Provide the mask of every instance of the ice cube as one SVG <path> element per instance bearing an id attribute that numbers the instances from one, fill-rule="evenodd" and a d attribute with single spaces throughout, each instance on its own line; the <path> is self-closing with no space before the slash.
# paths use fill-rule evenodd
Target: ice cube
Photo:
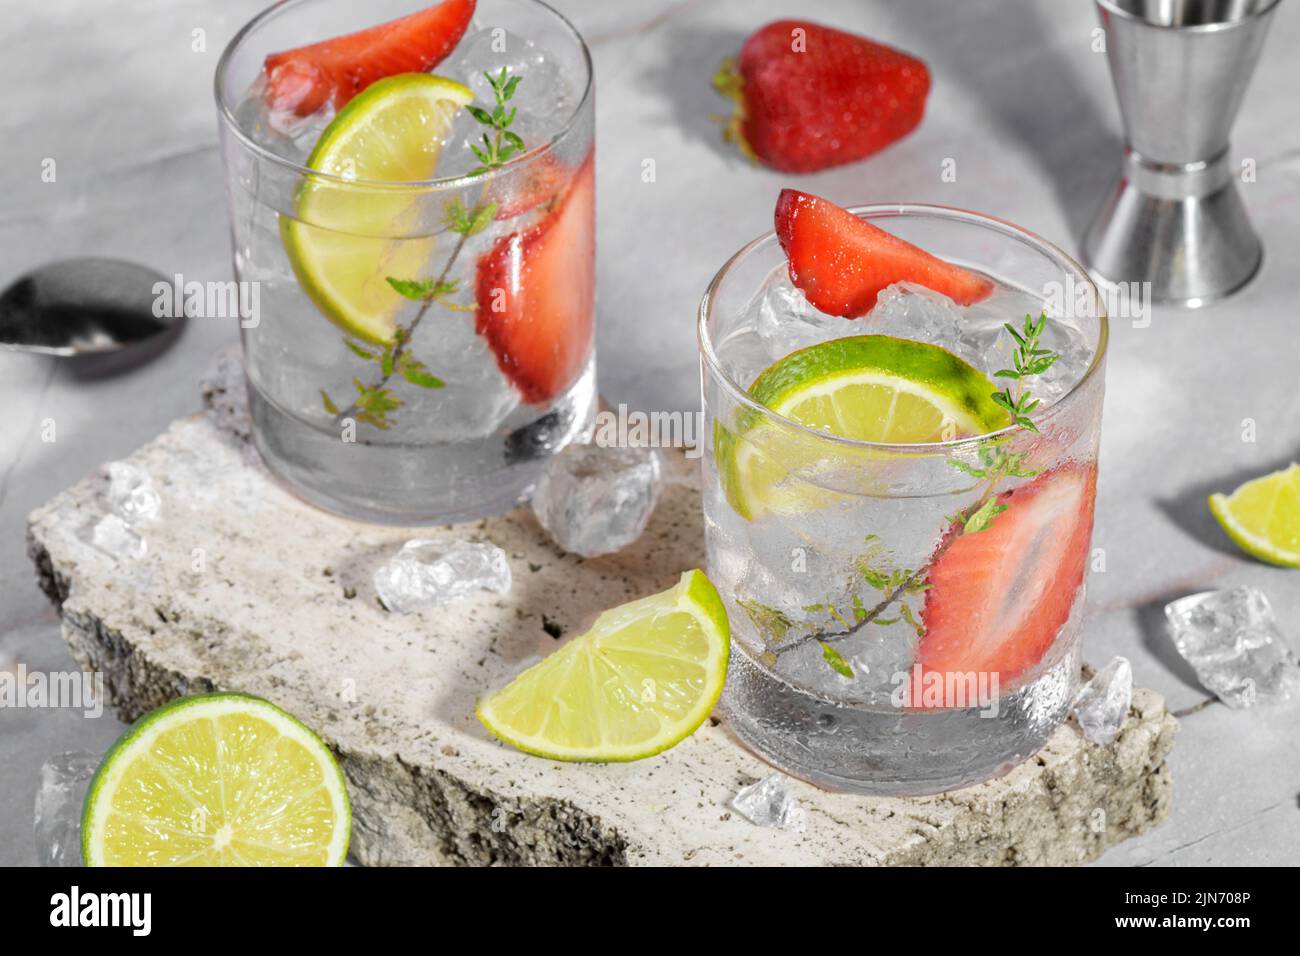
<path id="1" fill-rule="evenodd" d="M 919 638 L 915 629 L 905 623 L 883 626 L 846 640 L 840 649 L 854 675 L 855 693 L 891 693 L 899 686 L 900 674 L 910 677 L 916 657 Z M 890 608 L 889 615 L 897 618 L 897 605 Z"/>
<path id="2" fill-rule="evenodd" d="M 790 778 L 778 773 L 773 773 L 767 777 L 738 791 L 731 801 L 732 809 L 757 826 L 779 828 L 801 832 L 806 829 L 806 813 L 791 792 Z"/>
<path id="3" fill-rule="evenodd" d="M 993 377 L 994 372 L 1011 366 L 1016 343 L 1005 327 L 1008 323 L 1023 323 L 1024 315 L 1031 311 L 1038 315 L 1038 302 L 1012 290 L 997 287 L 991 296 L 963 309 L 953 341 L 941 340 L 937 343 L 943 345 L 988 376 Z"/>
<path id="4" fill-rule="evenodd" d="M 414 539 L 405 543 L 401 550 L 374 573 L 374 586 L 385 608 L 397 613 L 406 613 L 423 608 L 442 606 L 482 590 L 508 594 L 512 585 L 512 575 L 505 552 L 494 544 L 445 539 Z"/>
<path id="5" fill-rule="evenodd" d="M 773 274 L 755 297 L 750 306 L 756 331 L 764 346 L 767 363 L 784 357 L 797 350 L 839 337 L 867 332 L 860 322 L 822 313 L 808 301 L 804 294 L 791 283 L 787 269 L 782 267 Z"/>
<path id="6" fill-rule="evenodd" d="M 1279 629 L 1267 598 L 1254 587 L 1238 587 L 1190 595 L 1168 604 L 1165 609 L 1172 637 L 1179 652 L 1193 668 L 1202 684 L 1231 708 L 1247 708 L 1259 702 L 1286 699 L 1300 692 L 1300 673 L 1295 656 Z"/>
<path id="7" fill-rule="evenodd" d="M 80 825 L 82 808 L 89 783 L 100 763 L 100 756 L 84 752 L 68 752 L 55 755 L 46 761 L 41 769 L 34 810 L 34 833 L 38 865 L 44 866 L 80 866 L 82 862 L 80 846 Z"/>
<path id="8" fill-rule="evenodd" d="M 518 110 L 510 129 L 523 138 L 526 149 L 534 149 L 547 143 L 574 111 L 577 93 L 567 81 L 556 57 L 544 48 L 501 27 L 489 26 L 466 36 L 458 46 L 455 56 L 439 68 L 438 72 L 461 80 L 474 91 L 476 104 L 490 111 L 495 103 L 493 90 L 485 74 L 497 76 L 504 67 L 510 76 L 521 77 L 508 106 Z M 471 143 L 480 145 L 485 128 L 466 111 L 461 111 L 456 118 L 444 152 L 443 164 L 449 174 L 479 165 L 469 147 Z"/>
<path id="9" fill-rule="evenodd" d="M 336 115 L 332 99 L 327 100 L 319 110 L 302 117 L 292 110 L 270 109 L 265 99 L 266 77 L 260 74 L 234 109 L 234 114 L 239 127 L 259 145 L 288 160 L 300 163 L 305 162 L 325 129 Z"/>
<path id="10" fill-rule="evenodd" d="M 662 465 L 658 450 L 651 447 L 606 447 L 598 445 L 570 445 L 549 461 L 537 485 L 532 502 L 533 512 L 558 545 L 566 551 L 589 557 L 615 552 L 634 542 L 644 530 L 657 502 L 662 487 Z"/>
<path id="11" fill-rule="evenodd" d="M 110 514 L 101 519 L 93 528 L 92 539 L 93 545 L 112 557 L 133 560 L 143 558 L 147 552 L 147 541 L 117 514 Z"/>
<path id="12" fill-rule="evenodd" d="M 109 501 L 113 513 L 129 525 L 139 525 L 153 521 L 158 517 L 161 505 L 160 497 L 154 487 L 150 475 L 139 467 L 124 461 L 115 461 L 108 465 L 110 481 L 109 488 Z"/>
<path id="13" fill-rule="evenodd" d="M 991 296 L 963 309 L 957 342 L 952 347 L 942 340 L 937 343 L 947 347 L 990 377 L 998 370 L 1012 367 L 1016 342 L 1004 326 L 1010 324 L 1020 331 L 1027 315 L 1037 320 L 1044 311 L 1044 301 L 1018 288 L 998 285 Z M 1058 358 L 1046 371 L 1026 380 L 1026 386 L 1045 406 L 1060 398 L 1081 379 L 1091 365 L 1093 349 L 1073 318 L 1049 315 L 1041 335 L 1040 346 L 1057 353 Z M 1005 385 L 1006 380 L 994 380 Z"/>
<path id="14" fill-rule="evenodd" d="M 949 346 L 959 341 L 964 316 L 958 306 L 947 296 L 911 283 L 895 283 L 881 292 L 874 307 L 866 318 L 869 328 L 861 330 Z"/>
<path id="15" fill-rule="evenodd" d="M 841 612 L 845 624 L 832 619 L 824 612 L 811 617 L 821 618 L 811 623 L 795 621 L 780 643 L 781 648 L 774 668 L 780 677 L 791 684 L 844 701 L 888 701 L 898 684 L 900 674 L 910 676 L 918 642 L 915 630 L 904 622 L 864 628 L 847 636 L 843 633 L 856 624 L 852 610 Z M 836 664 L 832 655 L 839 655 Z"/>
<path id="16" fill-rule="evenodd" d="M 1083 734 L 1088 740 L 1101 745 L 1108 745 L 1116 738 L 1127 717 L 1132 697 L 1132 671 L 1129 661 L 1125 657 L 1116 656 L 1081 688 L 1073 703 L 1073 713 Z"/>

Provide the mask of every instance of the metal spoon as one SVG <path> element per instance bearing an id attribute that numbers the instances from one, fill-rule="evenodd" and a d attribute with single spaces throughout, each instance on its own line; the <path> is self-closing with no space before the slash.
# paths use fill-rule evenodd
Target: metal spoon
<path id="1" fill-rule="evenodd" d="M 0 347 L 48 355 L 69 356 L 113 353 L 180 329 L 183 315 L 155 315 L 156 283 L 170 286 L 170 280 L 155 271 L 135 263 L 111 258 L 79 258 L 48 263 L 20 276 L 0 294 Z"/>

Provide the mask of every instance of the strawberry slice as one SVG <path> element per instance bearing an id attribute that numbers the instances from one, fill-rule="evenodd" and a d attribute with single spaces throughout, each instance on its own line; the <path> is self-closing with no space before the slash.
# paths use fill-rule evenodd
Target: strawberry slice
<path id="1" fill-rule="evenodd" d="M 476 329 L 488 341 L 500 369 L 529 404 L 542 405 L 554 399 L 580 375 L 590 353 L 593 327 L 594 285 L 594 158 L 589 154 L 563 198 L 536 225 L 500 238 L 478 263 L 476 282 Z"/>
<path id="2" fill-rule="evenodd" d="M 776 233 L 789 261 L 791 280 L 821 312 L 853 319 L 864 315 L 874 307 L 879 292 L 895 282 L 912 282 L 948 296 L 959 305 L 969 305 L 988 296 L 994 290 L 991 280 L 942 260 L 862 219 L 822 198 L 796 190 L 784 189 L 779 195 L 775 212 Z"/>
<path id="3" fill-rule="evenodd" d="M 1007 510 L 996 515 L 986 530 L 963 533 L 954 528 L 940 545 L 931 568 L 922 619 L 924 627 L 915 662 L 925 676 L 927 672 L 998 675 L 1000 688 L 1042 660 L 1066 621 L 1083 579 L 1091 540 L 1096 474 L 1095 466 L 1071 463 L 1046 472 L 1026 485 L 998 497 Z"/>
<path id="4" fill-rule="evenodd" d="M 269 110 L 305 116 L 315 112 L 331 99 L 337 110 L 372 83 L 387 76 L 407 72 L 427 72 L 451 53 L 465 32 L 475 10 L 476 0 L 446 0 L 438 5 L 368 29 L 267 56 L 263 69 L 268 81 L 264 96 Z"/>

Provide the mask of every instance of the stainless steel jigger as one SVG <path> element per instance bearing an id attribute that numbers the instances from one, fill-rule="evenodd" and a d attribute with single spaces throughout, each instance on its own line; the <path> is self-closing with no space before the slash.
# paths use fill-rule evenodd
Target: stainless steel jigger
<path id="1" fill-rule="evenodd" d="M 1248 219 L 1235 183 L 1236 169 L 1229 159 L 1229 134 L 1260 53 L 1277 0 L 1096 0 L 1126 136 L 1125 165 L 1118 184 L 1084 237 L 1083 258 L 1091 273 L 1104 283 L 1149 282 L 1151 301 L 1196 307 L 1236 291 L 1254 277 L 1262 258 L 1261 244 Z"/>

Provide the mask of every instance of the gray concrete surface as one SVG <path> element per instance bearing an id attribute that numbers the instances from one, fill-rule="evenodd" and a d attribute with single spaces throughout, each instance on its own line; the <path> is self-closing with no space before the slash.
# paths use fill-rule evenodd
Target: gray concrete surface
<path id="1" fill-rule="evenodd" d="M 781 185 L 798 184 L 844 203 L 900 199 L 948 203 L 1008 218 L 1073 250 L 1118 163 L 1118 122 L 1103 58 L 1091 48 L 1095 19 L 1090 3 L 1037 0 L 805 0 L 796 7 L 774 0 L 595 2 L 559 2 L 590 40 L 598 69 L 600 364 L 601 392 L 643 410 L 691 408 L 697 393 L 692 317 L 700 293 L 718 265 L 745 241 L 769 227 L 773 198 Z M 1300 457 L 1300 400 L 1294 327 L 1300 290 L 1300 134 L 1293 120 L 1300 13 L 1283 3 L 1235 132 L 1234 154 L 1254 160 L 1258 176 L 1242 193 L 1265 246 L 1265 266 L 1249 289 L 1199 313 L 1157 310 L 1149 327 L 1114 323 L 1095 542 L 1107 552 L 1106 570 L 1092 577 L 1085 654 L 1097 661 L 1119 652 L 1133 660 L 1136 683 L 1159 690 L 1176 710 L 1196 705 L 1205 695 L 1162 634 L 1161 607 L 1171 597 L 1210 587 L 1252 583 L 1266 590 L 1294 642 L 1300 635 L 1300 573 L 1265 567 L 1239 555 L 1208 517 L 1203 496 Z M 82 0 L 48 0 L 10 8 L 0 22 L 0 75 L 16 93 L 0 119 L 0 281 L 45 260 L 74 253 L 118 254 L 194 278 L 229 278 L 229 252 L 209 83 L 221 46 L 258 3 L 137 0 L 107 6 Z M 138 372 L 116 376 L 27 356 L 0 354 L 0 655 L 50 671 L 70 666 L 54 612 L 37 587 L 23 544 L 26 513 L 109 459 L 123 457 L 199 404 L 196 379 L 214 352 L 236 337 L 230 321 L 198 320 L 168 352 Z M 936 74 L 927 120 L 910 138 L 863 164 L 796 178 L 747 167 L 722 145 L 710 116 L 725 110 L 707 86 L 714 64 L 763 21 L 794 13 L 879 37 L 923 57 Z M 1178 786 L 1170 821 L 1102 857 L 1115 864 L 1300 863 L 1300 707 L 1238 713 L 1213 704 L 1186 717 L 1170 762 Z M 103 748 L 121 726 L 63 711 L 0 711 L 0 863 L 31 862 L 30 809 L 38 767 L 52 751 Z M 645 158 L 656 160 L 656 182 L 640 177 Z M 46 158 L 56 160 L 56 181 L 41 179 Z M 956 160 L 956 181 L 940 178 L 946 159 Z M 205 30 L 206 49 L 193 50 L 194 29 Z"/>

